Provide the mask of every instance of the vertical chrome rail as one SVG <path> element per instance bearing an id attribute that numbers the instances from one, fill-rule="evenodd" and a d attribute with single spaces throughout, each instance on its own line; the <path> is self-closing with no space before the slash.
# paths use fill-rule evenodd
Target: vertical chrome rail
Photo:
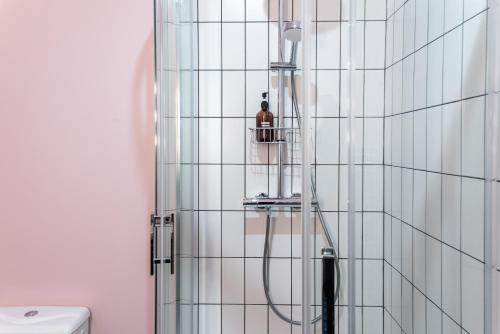
<path id="1" fill-rule="evenodd" d="M 303 61 L 302 68 L 303 76 L 302 85 L 303 107 L 302 134 L 302 167 L 301 171 L 302 187 L 302 270 L 302 334 L 308 334 L 312 333 L 311 316 L 311 262 L 311 214 L 312 209 L 311 178 L 312 148 L 309 141 L 311 137 L 310 119 L 311 109 L 310 105 L 311 89 L 310 85 L 311 79 L 311 17 L 310 0 L 302 0 L 302 38 L 303 44 L 302 53 Z"/>
<path id="2" fill-rule="evenodd" d="M 285 111 L 284 100 L 285 102 L 284 96 L 285 92 L 284 81 L 285 71 L 279 68 L 278 73 L 278 122 L 277 127 L 284 127 L 284 115 Z M 278 59 L 279 63 L 284 63 L 284 49 L 283 27 L 285 11 L 285 5 L 283 0 L 279 0 L 278 3 L 279 8 L 278 37 Z M 277 182 L 277 197 L 279 198 L 283 197 L 283 169 L 284 149 L 284 145 L 278 145 L 278 159 Z M 280 140 L 285 138 L 277 138 Z M 283 135 L 279 133 L 280 136 Z"/>
<path id="3" fill-rule="evenodd" d="M 355 82 L 355 76 L 356 66 L 355 62 L 356 52 L 356 34 L 355 30 L 356 26 L 356 0 L 351 0 L 349 5 L 348 44 L 348 93 L 347 97 L 348 101 L 348 146 L 349 144 L 348 153 L 348 273 L 347 278 L 349 282 L 356 282 L 356 247 L 355 243 L 356 233 L 356 217 L 355 212 L 356 208 L 355 197 L 355 147 L 356 139 L 354 129 L 356 102 L 354 100 L 356 83 Z M 356 334 L 356 297 L 355 284 L 348 284 L 348 334 Z"/>

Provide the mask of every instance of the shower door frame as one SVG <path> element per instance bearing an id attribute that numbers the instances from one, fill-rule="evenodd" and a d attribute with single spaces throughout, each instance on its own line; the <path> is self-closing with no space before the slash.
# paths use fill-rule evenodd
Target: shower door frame
<path id="1" fill-rule="evenodd" d="M 155 210 L 152 216 L 151 274 L 155 276 L 155 325 L 154 330 L 156 334 L 193 333 L 195 324 L 194 317 L 194 247 L 195 193 L 193 188 L 195 157 L 195 148 L 194 131 L 195 124 L 194 81 L 194 39 L 193 0 L 154 0 L 155 82 L 155 147 L 156 151 Z M 182 44 L 187 40 L 188 45 Z"/>

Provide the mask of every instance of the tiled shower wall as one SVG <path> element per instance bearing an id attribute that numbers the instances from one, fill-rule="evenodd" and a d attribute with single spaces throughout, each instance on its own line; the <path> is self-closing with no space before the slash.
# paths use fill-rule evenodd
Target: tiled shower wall
<path id="1" fill-rule="evenodd" d="M 476 0 L 389 0 L 388 6 L 386 61 L 384 168 L 384 325 L 386 333 L 484 333 L 484 296 L 484 237 L 485 101 L 487 34 L 487 16 L 486 1 Z"/>
<path id="2" fill-rule="evenodd" d="M 267 304 L 262 287 L 262 262 L 265 228 L 265 214 L 242 207 L 242 199 L 263 192 L 276 196 L 277 147 L 251 144 L 248 128 L 255 125 L 255 114 L 260 110 L 261 92 L 270 92 L 270 110 L 277 116 L 277 75 L 269 71 L 269 62 L 277 60 L 278 0 L 200 0 L 197 5 L 198 67 L 197 75 L 198 121 L 198 148 L 197 185 L 198 202 L 197 315 L 199 333 L 294 333 L 299 331 L 276 317 Z M 386 11 L 385 0 L 359 1 L 360 39 L 358 65 L 359 88 L 357 94 L 360 108 L 356 120 L 359 142 L 357 149 L 358 259 L 358 314 L 360 333 L 383 333 L 383 188 L 384 66 Z M 313 89 L 314 93 L 315 161 L 318 195 L 341 258 L 342 274 L 346 273 L 347 243 L 347 145 L 345 137 L 347 126 L 345 93 L 347 73 L 347 21 L 345 5 L 338 0 L 316 0 L 315 7 L 314 62 Z M 275 233 L 271 255 L 271 294 L 281 310 L 297 319 L 300 315 L 301 282 L 300 249 L 300 212 L 282 211 L 273 213 Z M 298 146 L 288 145 L 285 186 L 287 196 L 300 191 Z M 341 334 L 347 327 L 346 287 L 344 278 L 336 322 Z M 286 20 L 300 19 L 300 1 L 289 0 Z M 293 126 L 289 85 L 286 89 L 286 126 Z M 319 305 L 319 266 L 315 266 L 316 280 L 314 304 Z M 323 239 L 318 225 L 314 256 L 318 257 Z M 298 71 L 298 86 L 302 75 Z"/>

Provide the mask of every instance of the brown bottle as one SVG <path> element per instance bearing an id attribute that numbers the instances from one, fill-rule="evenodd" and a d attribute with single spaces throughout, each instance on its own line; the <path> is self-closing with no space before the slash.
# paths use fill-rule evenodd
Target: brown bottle
<path id="1" fill-rule="evenodd" d="M 267 101 L 267 92 L 262 94 L 263 100 L 261 103 L 262 110 L 259 111 L 256 116 L 256 138 L 257 142 L 273 142 L 275 137 L 274 123 L 274 119 L 273 115 L 269 110 L 269 104 Z"/>

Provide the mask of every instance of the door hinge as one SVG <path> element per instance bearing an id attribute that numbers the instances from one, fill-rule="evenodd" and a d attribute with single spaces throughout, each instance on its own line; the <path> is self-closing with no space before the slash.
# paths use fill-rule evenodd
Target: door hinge
<path id="1" fill-rule="evenodd" d="M 153 276 L 156 274 L 156 266 L 160 264 L 170 264 L 170 271 L 173 276 L 174 272 L 175 242 L 175 222 L 174 215 L 173 213 L 169 216 L 159 216 L 152 213 L 150 218 L 152 229 L 150 236 L 150 275 Z M 165 254 L 159 253 L 159 237 L 170 237 L 170 254 Z M 170 228 L 170 235 L 165 235 L 167 228 Z M 162 242 L 160 246 L 164 246 Z M 166 239 L 161 239 L 165 242 Z"/>

